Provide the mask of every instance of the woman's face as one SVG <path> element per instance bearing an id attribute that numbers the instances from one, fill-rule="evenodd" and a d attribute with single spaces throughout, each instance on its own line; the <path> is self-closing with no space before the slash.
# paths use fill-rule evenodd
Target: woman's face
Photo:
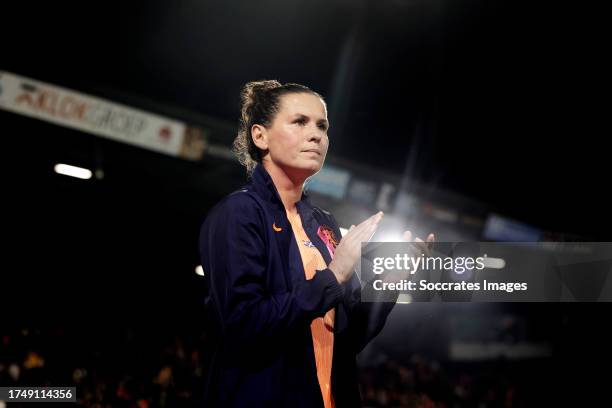
<path id="1" fill-rule="evenodd" d="M 329 142 L 327 133 L 328 127 L 327 113 L 325 105 L 318 96 L 308 93 L 294 93 L 281 96 L 279 110 L 269 128 L 261 128 L 263 144 L 258 146 L 269 151 L 264 157 L 264 161 L 268 160 L 286 172 L 289 176 L 306 179 L 320 170 L 325 160 Z"/>

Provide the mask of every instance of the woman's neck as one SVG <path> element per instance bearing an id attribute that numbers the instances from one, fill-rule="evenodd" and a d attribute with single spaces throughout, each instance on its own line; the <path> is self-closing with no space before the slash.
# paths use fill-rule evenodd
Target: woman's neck
<path id="1" fill-rule="evenodd" d="M 264 167 L 271 177 L 277 190 L 281 200 L 286 210 L 291 214 L 297 213 L 296 204 L 301 198 L 303 190 L 303 185 L 305 180 L 290 177 L 285 171 L 269 160 L 264 160 L 262 163 Z"/>

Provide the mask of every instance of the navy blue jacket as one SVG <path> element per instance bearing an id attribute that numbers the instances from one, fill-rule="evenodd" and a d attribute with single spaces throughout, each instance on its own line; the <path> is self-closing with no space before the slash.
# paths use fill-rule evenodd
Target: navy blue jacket
<path id="1" fill-rule="evenodd" d="M 205 279 L 214 347 L 206 388 L 207 407 L 324 407 L 318 382 L 310 322 L 335 307 L 334 345 L 331 380 L 332 391 L 337 408 L 361 406 L 356 363 L 356 356 L 382 328 L 395 302 L 361 303 L 361 284 L 356 274 L 345 284 L 340 285 L 330 269 L 319 270 L 311 280 L 306 280 L 300 253 L 283 205 L 271 178 L 263 166 L 257 165 L 250 184 L 229 195 L 211 210 L 201 229 L 199 248 Z M 304 194 L 297 206 L 305 232 L 329 265 L 331 258 L 324 243 L 316 233 L 320 224 L 332 228 L 339 240 L 341 236 L 338 226 L 330 213 L 311 205 Z"/>

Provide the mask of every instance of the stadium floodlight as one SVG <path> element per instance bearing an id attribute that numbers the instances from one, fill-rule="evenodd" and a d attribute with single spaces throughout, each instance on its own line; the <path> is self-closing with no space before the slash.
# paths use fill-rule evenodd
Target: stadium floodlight
<path id="1" fill-rule="evenodd" d="M 70 165 L 66 164 L 59 163 L 54 166 L 54 170 L 56 173 L 64 175 L 81 179 L 91 179 L 92 175 L 92 171 L 88 169 Z"/>

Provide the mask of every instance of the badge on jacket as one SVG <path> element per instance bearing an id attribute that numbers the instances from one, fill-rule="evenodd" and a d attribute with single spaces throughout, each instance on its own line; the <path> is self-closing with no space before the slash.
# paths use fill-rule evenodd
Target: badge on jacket
<path id="1" fill-rule="evenodd" d="M 332 257 L 338 244 L 338 241 L 333 231 L 330 227 L 325 225 L 321 225 L 318 229 L 317 234 L 325 244 Z"/>

